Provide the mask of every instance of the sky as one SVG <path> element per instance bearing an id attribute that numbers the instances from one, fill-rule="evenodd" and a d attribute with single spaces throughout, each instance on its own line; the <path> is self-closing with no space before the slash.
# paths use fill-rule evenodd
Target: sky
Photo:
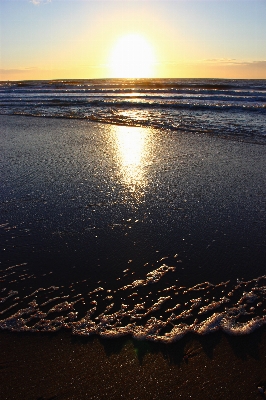
<path id="1" fill-rule="evenodd" d="M 0 80 L 57 79 L 80 79 L 122 77 L 196 78 L 266 78 L 266 0 L 104 0 L 0 0 Z"/>

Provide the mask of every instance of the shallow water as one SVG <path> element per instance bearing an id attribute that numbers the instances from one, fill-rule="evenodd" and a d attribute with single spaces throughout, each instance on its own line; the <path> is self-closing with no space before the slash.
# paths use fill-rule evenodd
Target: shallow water
<path id="1" fill-rule="evenodd" d="M 179 134 L 146 128 L 96 124 L 88 122 L 40 118 L 1 116 L 2 135 L 1 168 L 4 172 L 1 196 L 1 301 L 0 328 L 18 331 L 53 331 L 63 327 L 78 335 L 98 334 L 104 337 L 114 337 L 128 334 L 138 339 L 169 342 L 179 339 L 189 332 L 204 334 L 220 329 L 231 334 L 248 333 L 265 323 L 265 153 L 264 146 L 217 139 L 203 135 Z"/>

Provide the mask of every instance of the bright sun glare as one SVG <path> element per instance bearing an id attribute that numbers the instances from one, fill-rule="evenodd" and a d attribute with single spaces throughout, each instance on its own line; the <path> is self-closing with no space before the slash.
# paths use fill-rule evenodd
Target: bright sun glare
<path id="1" fill-rule="evenodd" d="M 112 77 L 117 78 L 145 78 L 152 77 L 154 73 L 153 71 L 154 67 L 155 60 L 153 48 L 150 44 L 145 38 L 138 34 L 129 34 L 119 39 L 112 50 L 110 64 L 111 73 Z"/>

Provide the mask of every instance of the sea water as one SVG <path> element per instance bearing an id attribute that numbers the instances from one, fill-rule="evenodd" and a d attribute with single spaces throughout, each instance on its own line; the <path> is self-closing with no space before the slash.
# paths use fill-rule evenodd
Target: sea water
<path id="1" fill-rule="evenodd" d="M 205 334 L 219 330 L 236 335 L 249 333 L 266 323 L 265 226 L 265 81 L 183 80 L 119 80 L 83 81 L 4 82 L 1 88 L 1 113 L 1 133 L 2 139 L 1 164 L 2 176 L 0 232 L 1 244 L 0 328 L 12 331 L 49 332 L 64 328 L 77 335 L 99 335 L 106 338 L 128 335 L 141 340 L 145 339 L 167 343 L 180 339 L 187 333 Z"/>
<path id="2" fill-rule="evenodd" d="M 264 142 L 266 135 L 265 119 L 266 109 L 266 80 L 235 80 L 201 79 L 105 79 L 100 80 L 62 80 L 40 81 L 0 82 L 0 98 L 1 114 L 21 115 L 70 118 L 79 118 L 107 123 L 135 126 L 146 126 L 179 131 L 214 134 L 260 142 Z"/>

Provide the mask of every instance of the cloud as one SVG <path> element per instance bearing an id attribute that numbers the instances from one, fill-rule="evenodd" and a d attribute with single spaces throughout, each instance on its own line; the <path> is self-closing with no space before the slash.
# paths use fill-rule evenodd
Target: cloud
<path id="1" fill-rule="evenodd" d="M 44 4 L 49 3 L 53 0 L 30 0 L 31 3 L 35 5 L 40 5 L 42 3 Z"/>
<path id="2" fill-rule="evenodd" d="M 237 59 L 231 58 L 213 58 L 211 59 L 204 59 L 203 61 L 208 63 L 212 63 L 227 64 L 239 64 L 239 61 L 235 60 Z"/>
<path id="3" fill-rule="evenodd" d="M 17 68 L 3 69 L 5 68 L 0 69 L 0 74 L 11 74 L 24 73 L 28 73 L 29 71 L 38 70 L 40 69 L 37 67 L 26 67 L 24 68 Z"/>
<path id="4" fill-rule="evenodd" d="M 246 66 L 261 67 L 265 68 L 266 66 L 266 60 L 254 61 L 249 61 L 239 60 L 232 58 L 214 58 L 212 59 L 204 59 L 203 62 L 218 64 L 225 64 L 229 65 Z"/>
<path id="5" fill-rule="evenodd" d="M 247 63 L 244 64 L 246 65 L 259 67 L 266 68 L 266 60 L 261 60 L 263 61 L 254 61 Z"/>
<path id="6" fill-rule="evenodd" d="M 0 69 L 0 74 L 9 74 L 22 73 L 27 71 L 24 69 Z"/>

